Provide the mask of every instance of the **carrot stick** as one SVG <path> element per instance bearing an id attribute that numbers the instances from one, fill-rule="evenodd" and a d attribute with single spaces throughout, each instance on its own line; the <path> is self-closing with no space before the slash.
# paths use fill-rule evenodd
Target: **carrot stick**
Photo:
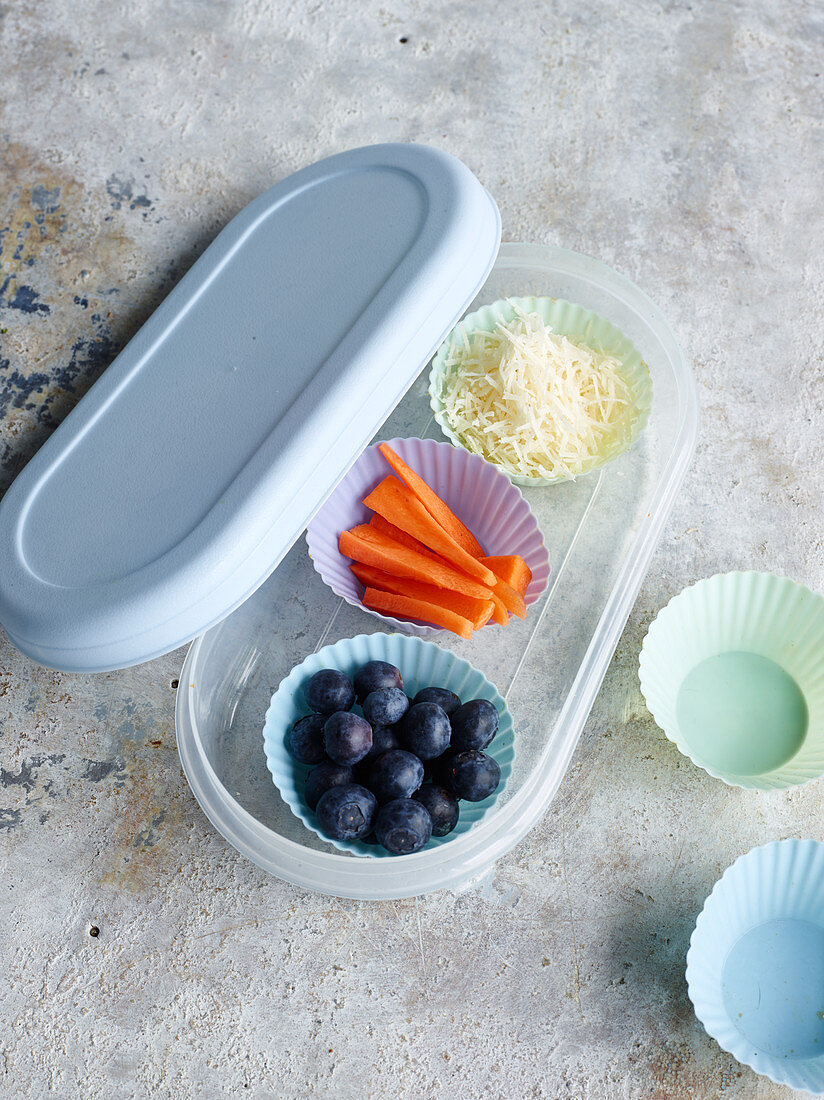
<path id="1" fill-rule="evenodd" d="M 374 513 L 370 518 L 369 525 L 403 545 L 424 554 L 429 553 L 424 545 L 405 531 L 397 527 L 378 513 Z"/>
<path id="2" fill-rule="evenodd" d="M 492 570 L 502 580 L 515 590 L 520 596 L 524 597 L 532 578 L 532 573 L 525 561 L 520 555 L 504 555 L 502 556 L 487 556 L 480 559 L 482 563 Z"/>
<path id="3" fill-rule="evenodd" d="M 343 556 L 399 576 L 405 576 L 482 599 L 489 599 L 489 588 L 455 569 L 446 563 L 403 546 L 367 525 L 361 525 L 342 533 L 339 539 L 339 550 Z"/>
<path id="4" fill-rule="evenodd" d="M 380 443 L 379 449 L 391 467 L 448 534 L 468 553 L 477 558 L 483 556 L 483 550 L 471 532 L 421 477 L 405 463 L 387 443 Z"/>
<path id="5" fill-rule="evenodd" d="M 497 578 L 495 573 L 470 554 L 446 532 L 427 510 L 413 492 L 395 477 L 387 476 L 364 499 L 363 503 L 402 530 L 410 532 L 416 539 L 466 573 L 491 587 L 495 585 Z"/>
<path id="6" fill-rule="evenodd" d="M 526 606 L 522 597 L 510 586 L 503 581 L 499 579 L 492 590 L 493 594 L 497 596 L 508 610 L 518 618 L 525 619 L 526 615 Z"/>
<path id="7" fill-rule="evenodd" d="M 352 572 L 364 586 L 414 598 L 443 607 L 469 620 L 474 630 L 478 630 L 489 621 L 494 609 L 493 600 L 482 600 L 459 593 L 454 592 L 408 578 L 394 577 L 384 571 L 355 562 L 350 566 Z"/>
<path id="8" fill-rule="evenodd" d="M 492 621 L 499 625 L 506 626 L 509 622 L 509 613 L 503 602 L 493 589 L 491 590 L 490 597 L 493 602 L 493 611 L 491 617 Z"/>
<path id="9" fill-rule="evenodd" d="M 406 596 L 382 591 L 367 587 L 363 599 L 364 606 L 386 614 L 397 615 L 441 626 L 464 638 L 470 638 L 472 634 L 472 625 L 468 620 L 442 607 Z"/>

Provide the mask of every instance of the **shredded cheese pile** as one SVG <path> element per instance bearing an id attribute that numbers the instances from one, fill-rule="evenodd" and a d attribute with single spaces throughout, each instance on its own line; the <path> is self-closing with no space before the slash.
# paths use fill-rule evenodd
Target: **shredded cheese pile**
<path id="1" fill-rule="evenodd" d="M 448 422 L 467 447 L 512 474 L 553 479 L 571 479 L 591 468 L 597 461 L 622 449 L 629 439 L 633 404 L 630 388 L 619 372 L 620 360 L 555 334 L 539 315 L 517 309 L 515 320 L 497 323 L 493 332 L 466 332 L 461 325 L 451 340 L 440 393 Z"/>

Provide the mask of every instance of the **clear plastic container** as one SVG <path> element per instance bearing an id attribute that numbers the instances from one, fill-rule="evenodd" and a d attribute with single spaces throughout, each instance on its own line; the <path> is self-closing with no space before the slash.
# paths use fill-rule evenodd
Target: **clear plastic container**
<path id="1" fill-rule="evenodd" d="M 302 538 L 257 592 L 233 614 L 193 642 L 181 673 L 176 715 L 178 746 L 186 775 L 198 801 L 216 828 L 240 851 L 264 869 L 300 887 L 343 897 L 384 900 L 466 885 L 521 840 L 545 812 L 559 786 L 636 597 L 674 499 L 692 457 L 698 432 L 698 402 L 690 368 L 661 312 L 632 283 L 595 260 L 550 246 L 506 244 L 472 308 L 509 295 L 549 295 L 577 302 L 611 320 L 636 344 L 651 370 L 654 397 L 649 423 L 635 447 L 605 468 L 567 484 L 524 490 L 547 541 L 552 569 L 549 587 L 524 621 L 482 631 L 466 642 L 447 634 L 440 640 L 484 672 L 506 699 L 515 723 L 516 752 L 513 772 L 493 812 L 465 834 L 436 848 L 393 860 L 373 860 L 340 853 L 307 830 L 282 801 L 267 769 L 262 736 L 265 710 L 280 680 L 310 652 L 340 638 L 382 629 L 381 622 L 337 598 L 315 572 Z M 442 438 L 428 405 L 429 364 L 375 438 L 409 435 Z"/>

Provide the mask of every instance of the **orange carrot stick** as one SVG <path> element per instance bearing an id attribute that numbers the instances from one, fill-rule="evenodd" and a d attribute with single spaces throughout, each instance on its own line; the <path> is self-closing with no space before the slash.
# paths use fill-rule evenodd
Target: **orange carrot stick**
<path id="1" fill-rule="evenodd" d="M 494 572 L 469 553 L 447 533 L 437 520 L 430 514 L 413 492 L 395 477 L 387 476 L 364 499 L 363 503 L 402 530 L 410 532 L 416 539 L 464 572 L 491 587 L 495 585 L 497 578 Z"/>
<path id="2" fill-rule="evenodd" d="M 339 550 L 343 556 L 399 576 L 405 576 L 482 599 L 489 599 L 490 589 L 452 567 L 447 563 L 409 549 L 396 542 L 367 525 L 361 525 L 341 534 L 339 541 Z"/>
<path id="3" fill-rule="evenodd" d="M 451 510 L 448 506 L 415 471 L 405 463 L 387 443 L 380 443 L 379 448 L 384 457 L 395 472 L 421 502 L 427 510 L 463 549 L 476 558 L 484 554 L 482 548 L 472 533 Z"/>
<path id="4" fill-rule="evenodd" d="M 384 571 L 355 562 L 350 567 L 353 573 L 364 586 L 418 599 L 427 603 L 436 604 L 469 620 L 474 630 L 478 630 L 489 621 L 494 609 L 493 600 L 482 600 L 460 593 L 454 592 L 408 578 L 394 577 Z"/>
<path id="5" fill-rule="evenodd" d="M 468 620 L 440 606 L 402 595 L 381 591 L 367 587 L 363 599 L 364 606 L 386 614 L 397 615 L 441 626 L 464 638 L 470 638 L 472 634 L 472 625 Z"/>
<path id="6" fill-rule="evenodd" d="M 405 531 L 395 526 L 378 513 L 374 513 L 370 518 L 369 525 L 396 541 L 409 548 L 425 554 L 429 553 L 424 545 Z"/>
<path id="7" fill-rule="evenodd" d="M 520 596 L 524 597 L 532 578 L 532 573 L 525 561 L 520 555 L 505 555 L 501 556 L 482 557 L 480 561 L 493 571 L 502 580 L 515 590 Z"/>
<path id="8" fill-rule="evenodd" d="M 497 596 L 508 610 L 520 619 L 525 619 L 526 615 L 526 606 L 522 597 L 510 586 L 503 581 L 499 579 L 492 590 L 493 594 Z"/>
<path id="9" fill-rule="evenodd" d="M 499 625 L 506 626 L 509 622 L 509 613 L 503 602 L 493 589 L 491 590 L 490 597 L 493 602 L 493 611 L 491 617 L 492 621 Z"/>

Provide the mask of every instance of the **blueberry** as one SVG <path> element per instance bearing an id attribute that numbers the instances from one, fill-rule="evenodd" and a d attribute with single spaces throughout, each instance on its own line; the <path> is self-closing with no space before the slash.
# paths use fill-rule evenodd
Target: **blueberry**
<path id="1" fill-rule="evenodd" d="M 312 711 L 329 716 L 337 711 L 349 711 L 355 702 L 355 690 L 349 678 L 336 669 L 322 669 L 311 677 L 303 689 L 306 702 Z"/>
<path id="2" fill-rule="evenodd" d="M 403 689 L 403 682 L 400 671 L 392 664 L 378 660 L 373 660 L 361 667 L 355 675 L 354 684 L 358 701 L 362 702 L 369 693 L 385 688 L 394 688 Z"/>
<path id="3" fill-rule="evenodd" d="M 310 809 L 315 810 L 321 796 L 333 787 L 353 783 L 353 768 L 330 761 L 324 761 L 312 770 L 307 777 L 304 793 L 305 800 Z"/>
<path id="4" fill-rule="evenodd" d="M 474 750 L 481 750 L 487 747 L 493 739 L 498 729 L 499 719 L 497 708 L 490 702 L 482 699 L 474 699 L 460 706 L 450 718 L 452 732 L 451 741 L 452 748 L 457 751 Z"/>
<path id="5" fill-rule="evenodd" d="M 338 764 L 353 765 L 365 757 L 372 745 L 372 729 L 369 723 L 359 715 L 346 711 L 341 711 L 330 716 L 326 721 L 324 727 L 324 742 L 327 755 Z"/>
<path id="6" fill-rule="evenodd" d="M 474 802 L 482 801 L 497 789 L 500 779 L 500 768 L 496 761 L 485 753 L 474 750 L 469 750 L 458 753 L 451 757 L 445 770 L 446 775 L 442 777 L 444 784 L 459 798 Z"/>
<path id="7" fill-rule="evenodd" d="M 418 802 L 408 798 L 398 798 L 387 803 L 379 809 L 375 825 L 375 832 L 378 840 L 386 850 L 394 854 L 410 854 L 418 851 L 428 843 L 432 834 L 432 821 L 425 807 Z"/>
<path id="8" fill-rule="evenodd" d="M 423 779 L 423 765 L 418 757 L 402 749 L 392 749 L 382 754 L 372 763 L 368 779 L 368 785 L 375 795 L 379 803 L 384 803 L 395 799 L 408 797 L 421 786 Z"/>
<path id="9" fill-rule="evenodd" d="M 430 815 L 432 822 L 432 835 L 438 837 L 444 836 L 451 832 L 457 823 L 459 815 L 459 808 L 457 799 L 447 790 L 439 785 L 427 785 L 422 787 L 412 795 L 413 799 L 425 807 Z"/>
<path id="10" fill-rule="evenodd" d="M 363 701 L 362 706 L 364 716 L 372 725 L 389 726 L 393 725 L 400 720 L 409 708 L 409 701 L 406 695 L 398 688 L 383 688 L 370 693 Z"/>
<path id="11" fill-rule="evenodd" d="M 377 809 L 377 803 L 373 794 L 365 788 L 356 784 L 347 784 L 333 787 L 320 797 L 316 810 L 321 828 L 330 838 L 344 840 L 356 840 L 371 833 Z"/>
<path id="12" fill-rule="evenodd" d="M 382 754 L 392 749 L 396 749 L 400 748 L 400 742 L 397 731 L 394 728 L 386 726 L 373 726 L 372 733 L 372 746 L 364 759 L 364 762 L 370 762 Z"/>
<path id="13" fill-rule="evenodd" d="M 289 751 L 294 758 L 300 762 L 308 765 L 319 764 L 325 757 L 323 734 L 325 718 L 321 715 L 313 714 L 298 720 L 288 734 L 287 741 Z"/>
<path id="14" fill-rule="evenodd" d="M 412 705 L 404 716 L 399 727 L 401 742 L 403 746 L 423 760 L 429 760 L 439 756 L 448 748 L 451 731 L 448 717 L 439 704 L 424 702 Z"/>
<path id="15" fill-rule="evenodd" d="M 413 703 L 429 702 L 438 704 L 449 717 L 461 704 L 460 698 L 453 692 L 443 688 L 435 687 L 427 687 L 418 692 L 414 698 Z"/>

